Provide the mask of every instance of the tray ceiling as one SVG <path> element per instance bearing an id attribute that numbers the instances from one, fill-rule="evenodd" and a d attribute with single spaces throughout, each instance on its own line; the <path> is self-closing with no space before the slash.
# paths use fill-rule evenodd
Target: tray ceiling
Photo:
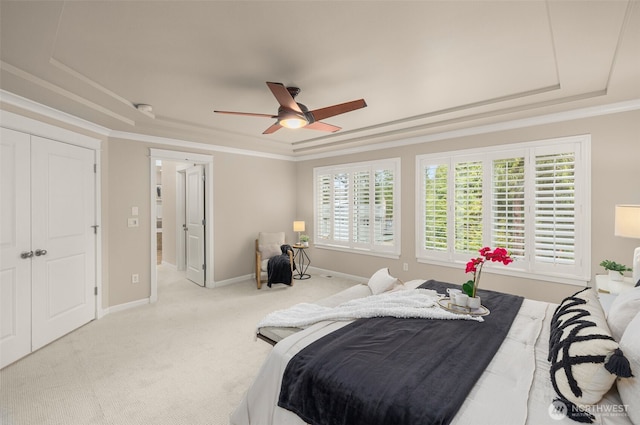
<path id="1" fill-rule="evenodd" d="M 334 2 L 215 1 L 193 2 L 171 1 L 1 1 L 0 6 L 0 85 L 2 89 L 113 130 L 186 140 L 270 153 L 300 156 L 353 147 L 372 146 L 377 143 L 640 98 L 640 3 L 636 1 L 372 1 Z M 284 129 L 269 135 L 260 134 L 273 123 L 272 119 L 213 114 L 214 109 L 276 114 L 278 104 L 264 82 L 268 80 L 302 88 L 296 100 L 314 109 L 364 97 L 369 107 L 324 120 L 343 129 L 336 133 Z M 152 113 L 143 113 L 134 107 L 139 104 L 153 105 Z"/>

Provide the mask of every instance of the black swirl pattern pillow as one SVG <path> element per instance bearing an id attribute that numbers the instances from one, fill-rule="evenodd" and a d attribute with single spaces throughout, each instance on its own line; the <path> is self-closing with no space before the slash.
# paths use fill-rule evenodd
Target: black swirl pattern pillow
<path id="1" fill-rule="evenodd" d="M 566 404 L 569 417 L 580 422 L 592 422 L 593 418 L 590 414 L 580 411 L 579 406 L 596 404 L 615 382 L 616 376 L 625 377 L 632 376 L 628 360 L 624 356 L 617 343 L 612 337 L 606 322 L 605 316 L 594 289 L 587 288 L 562 301 L 555 311 L 551 324 L 548 359 L 550 363 L 551 382 L 560 400 Z"/>

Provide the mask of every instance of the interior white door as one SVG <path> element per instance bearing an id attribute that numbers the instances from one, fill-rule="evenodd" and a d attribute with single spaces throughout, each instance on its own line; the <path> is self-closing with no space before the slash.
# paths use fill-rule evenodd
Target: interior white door
<path id="1" fill-rule="evenodd" d="M 95 238 L 93 226 L 95 222 L 95 193 L 94 152 L 89 149 L 32 136 L 31 141 L 32 181 L 32 241 L 31 246 L 34 253 L 32 260 L 32 351 L 37 349 L 94 319 L 96 311 L 94 289 L 96 285 L 95 266 Z"/>
<path id="2" fill-rule="evenodd" d="M 186 169 L 186 266 L 187 278 L 201 286 L 205 286 L 205 234 L 204 169 L 202 165 L 198 165 Z"/>
<path id="3" fill-rule="evenodd" d="M 0 128 L 0 280 L 0 369 L 31 352 L 31 274 L 30 171 L 30 135 L 3 128 Z"/>

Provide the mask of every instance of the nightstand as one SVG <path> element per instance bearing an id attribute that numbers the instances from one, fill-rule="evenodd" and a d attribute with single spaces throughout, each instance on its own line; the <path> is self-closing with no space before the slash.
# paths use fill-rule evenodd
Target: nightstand
<path id="1" fill-rule="evenodd" d="M 607 315 L 611 305 L 619 293 L 621 293 L 633 289 L 634 286 L 631 278 L 625 278 L 621 281 L 614 281 L 610 279 L 608 275 L 595 275 L 596 287 L 598 291 L 598 295 L 604 311 Z"/>

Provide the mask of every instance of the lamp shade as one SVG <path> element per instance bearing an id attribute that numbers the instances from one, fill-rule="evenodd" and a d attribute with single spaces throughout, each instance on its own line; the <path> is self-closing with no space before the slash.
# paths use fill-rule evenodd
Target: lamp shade
<path id="1" fill-rule="evenodd" d="M 303 221 L 294 221 L 293 224 L 293 231 L 297 232 L 301 232 L 305 231 L 305 222 Z"/>
<path id="2" fill-rule="evenodd" d="M 615 229 L 614 234 L 617 236 L 632 238 L 640 238 L 640 205 L 615 205 Z"/>

